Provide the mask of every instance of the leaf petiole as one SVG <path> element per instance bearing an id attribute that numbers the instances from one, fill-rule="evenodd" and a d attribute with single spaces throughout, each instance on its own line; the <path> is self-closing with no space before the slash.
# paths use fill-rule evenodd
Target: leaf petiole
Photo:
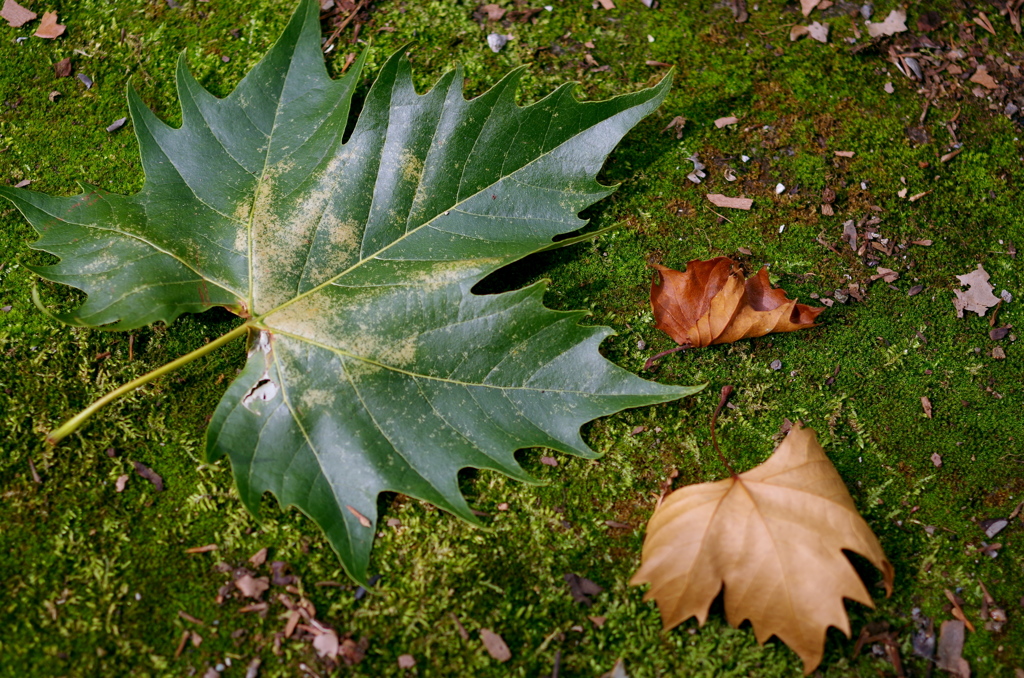
<path id="1" fill-rule="evenodd" d="M 247 333 L 249 328 L 248 324 L 243 324 L 230 332 L 208 343 L 201 347 L 117 388 L 94 402 L 48 435 L 46 441 L 49 445 L 54 445 L 78 429 L 93 414 L 110 402 L 165 374 L 169 373 L 217 349 L 227 343 Z"/>

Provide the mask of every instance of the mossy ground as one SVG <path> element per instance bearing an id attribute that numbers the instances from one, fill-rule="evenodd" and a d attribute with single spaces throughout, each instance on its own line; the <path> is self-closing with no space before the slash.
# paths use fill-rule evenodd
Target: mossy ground
<path id="1" fill-rule="evenodd" d="M 800 19 L 795 4 L 768 0 L 739 25 L 722 3 L 674 3 L 654 12 L 631 0 L 610 11 L 558 0 L 532 24 L 485 28 L 471 19 L 475 4 L 447 2 L 381 2 L 361 35 L 375 41 L 368 78 L 390 51 L 413 39 L 411 54 L 422 87 L 459 61 L 465 65 L 470 93 L 480 93 L 511 67 L 528 64 L 521 99 L 531 101 L 565 80 L 580 79 L 582 96 L 603 98 L 655 82 L 665 71 L 645 59 L 676 65 L 676 87 L 660 110 L 629 135 L 606 166 L 605 181 L 623 181 L 620 191 L 589 211 L 597 226 L 621 225 L 594 242 L 531 258 L 487 282 L 486 289 L 505 289 L 548 277 L 551 307 L 592 309 L 592 321 L 619 331 L 604 345 L 607 356 L 632 371 L 672 342 L 653 328 L 647 298 L 649 256 L 678 269 L 691 259 L 729 254 L 770 272 L 795 297 L 824 294 L 871 273 L 839 239 L 844 220 L 877 213 L 883 237 L 934 240 L 879 263 L 902 272 L 894 285 L 874 282 L 863 302 L 834 305 L 815 329 L 671 355 L 647 375 L 669 383 L 710 383 L 705 392 L 682 402 L 631 411 L 595 422 L 585 432 L 601 461 L 560 458 L 557 469 L 541 464 L 537 449 L 521 453 L 526 467 L 549 484 L 524 487 L 492 473 L 464 473 L 463 490 L 492 528 L 479 530 L 418 502 L 382 496 L 383 519 L 398 518 L 402 527 L 381 527 L 371 567 L 382 579 L 370 594 L 357 601 L 353 586 L 316 587 L 316 581 L 345 581 L 338 562 L 312 523 L 266 499 L 266 521 L 258 525 L 237 502 L 227 465 L 202 461 L 204 423 L 244 358 L 238 346 L 196 362 L 109 407 L 56 450 L 42 444 L 43 434 L 102 393 L 231 329 L 232 316 L 217 311 L 127 335 L 63 328 L 35 309 L 31 301 L 34 232 L 13 208 L 0 206 L 0 331 L 0 447 L 0 675 L 197 675 L 232 657 L 224 675 L 242 675 L 250 658 L 263 657 L 262 676 L 301 676 L 300 662 L 321 671 L 307 644 L 285 642 L 277 656 L 267 641 L 284 621 L 243 614 L 213 601 L 226 576 L 212 569 L 218 561 L 240 564 L 262 547 L 290 565 L 325 621 L 370 643 L 365 661 L 338 673 L 356 675 L 550 676 L 558 653 L 561 676 L 598 676 L 623 656 L 631 676 L 799 676 L 798 658 L 774 640 L 759 648 L 749 628 L 730 629 L 717 608 L 701 630 L 693 620 L 663 634 L 656 608 L 628 585 L 659 485 L 675 467 L 684 483 L 722 478 L 723 469 L 710 449 L 707 423 L 722 384 L 736 385 L 735 407 L 720 419 L 720 439 L 737 467 L 748 468 L 766 459 L 783 418 L 802 419 L 815 429 L 897 570 L 896 592 L 873 610 L 849 603 L 854 633 L 870 622 L 887 622 L 897 633 L 908 673 L 925 676 L 926 663 L 911 654 L 912 608 L 939 622 L 951 618 L 943 589 L 957 591 L 978 631 L 968 634 L 965 654 L 978 676 L 1009 676 L 1024 665 L 1024 524 L 1018 520 L 1000 534 L 998 558 L 983 555 L 981 519 L 1007 516 L 1024 497 L 1024 420 L 1020 417 L 1024 356 L 1012 340 L 1003 340 L 1006 360 L 992 359 L 988 317 L 955 318 L 952 277 L 982 265 L 1016 299 L 999 310 L 1000 325 L 1023 323 L 1024 278 L 1007 245 L 1024 243 L 1020 128 L 972 97 L 933 106 L 924 125 L 932 141 L 917 146 L 907 139 L 924 100 L 877 50 L 850 54 L 850 17 L 832 19 L 832 43 L 787 42 L 788 26 Z M 127 113 L 123 91 L 129 79 L 160 116 L 177 119 L 172 66 L 182 49 L 200 81 L 223 96 L 270 45 L 292 8 L 274 0 L 147 1 L 22 3 L 58 11 L 69 32 L 58 41 L 14 40 L 33 31 L 0 26 L 0 180 L 31 179 L 33 189 L 70 195 L 78 179 L 118 192 L 137 191 L 143 179 L 130 127 L 110 135 L 104 127 Z M 895 675 L 890 664 L 831 630 L 819 676 Z M 572 571 L 605 587 L 589 610 L 572 601 L 562 576 Z M 751 212 L 712 213 L 704 193 L 742 191 L 756 200 Z M 1001 632 L 985 631 L 979 617 L 982 581 L 1010 618 Z M 481 627 L 501 633 L 514 659 L 498 665 L 477 640 Z M 946 165 L 937 161 L 948 145 L 945 124 L 958 112 L 963 153 Z M 66 55 L 96 83 L 88 90 L 76 79 L 55 80 L 51 66 Z M 1020 39 L 1001 18 L 988 50 L 1019 49 Z M 133 473 L 130 459 L 150 465 L 167 481 L 163 494 Z M 484 36 L 495 28 L 515 36 L 499 55 L 486 50 Z M 694 151 L 710 167 L 699 187 L 685 179 Z M 205 641 L 173 658 L 183 628 L 196 629 Z M 74 292 L 41 283 L 47 304 L 74 303 Z M 821 216 L 819 196 L 826 186 L 837 191 L 836 216 Z M 950 32 L 973 16 L 950 5 L 941 9 Z M 660 131 L 676 114 L 689 119 L 681 140 Z M 897 198 L 903 176 L 912 193 L 933 191 L 915 203 Z M 335 71 L 355 47 L 345 42 L 329 59 Z M 187 556 L 186 547 L 217 543 L 217 552 Z M 412 671 L 399 670 L 396 657 L 408 653 L 418 662 Z M 739 125 L 718 130 L 713 119 L 739 115 Z M 584 68 L 585 50 L 609 71 Z M 725 165 L 741 175 L 736 185 L 722 179 Z M 935 416 L 925 418 L 920 397 L 930 397 Z M 181 610 L 206 622 L 198 628 L 178 615 Z M 121 494 L 113 481 L 126 472 L 131 478 Z M 879 575 L 860 566 L 875 593 Z M 777 181 L 799 191 L 775 196 Z M 470 632 L 463 641 L 451 615 Z M 599 628 L 586 615 L 606 617 Z"/>

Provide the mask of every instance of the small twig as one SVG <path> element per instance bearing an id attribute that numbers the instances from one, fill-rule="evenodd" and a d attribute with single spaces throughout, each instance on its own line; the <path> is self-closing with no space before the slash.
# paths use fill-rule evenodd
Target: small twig
<path id="1" fill-rule="evenodd" d="M 326 53 L 333 42 L 340 34 L 355 18 L 367 0 L 361 0 L 348 16 L 335 30 L 324 44 L 322 50 Z"/>
<path id="2" fill-rule="evenodd" d="M 715 432 L 716 428 L 717 418 L 734 389 L 731 385 L 727 385 L 722 388 L 719 403 L 712 417 L 710 426 L 712 443 L 714 448 L 718 455 L 720 460 L 734 479 L 737 475 L 722 453 L 717 443 Z"/>
<path id="3" fill-rule="evenodd" d="M 658 353 L 650 358 L 646 361 L 643 369 L 648 370 L 651 368 L 655 361 L 667 355 L 690 348 L 688 345 L 682 345 L 671 349 Z"/>
<path id="4" fill-rule="evenodd" d="M 706 209 L 707 209 L 721 218 L 730 223 L 734 223 L 734 222 L 723 215 L 710 208 L 706 207 L 706 205 L 705 204 Z"/>

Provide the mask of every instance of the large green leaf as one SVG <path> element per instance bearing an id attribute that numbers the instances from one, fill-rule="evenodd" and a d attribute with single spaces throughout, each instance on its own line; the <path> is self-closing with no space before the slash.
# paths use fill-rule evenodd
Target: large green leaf
<path id="1" fill-rule="evenodd" d="M 208 431 L 208 457 L 230 456 L 240 497 L 255 514 L 264 491 L 310 515 L 323 529 L 352 577 L 365 580 L 379 492 L 394 491 L 427 500 L 472 522 L 473 517 L 456 484 L 461 467 L 487 468 L 529 481 L 513 454 L 520 447 L 543 446 L 587 457 L 595 456 L 578 434 L 582 423 L 625 408 L 663 402 L 698 391 L 646 382 L 602 359 L 597 348 L 610 329 L 579 326 L 583 312 L 556 312 L 542 306 L 543 284 L 504 294 L 480 296 L 470 290 L 482 277 L 515 260 L 552 246 L 553 237 L 582 227 L 578 213 L 612 191 L 594 180 L 607 155 L 627 131 L 659 105 L 670 83 L 603 102 L 578 103 L 567 84 L 534 105 L 521 108 L 513 100 L 520 71 L 513 72 L 482 96 L 466 102 L 459 70 L 445 75 L 427 95 L 414 92 L 408 60 L 399 54 L 386 61 L 347 140 L 343 138 L 363 58 L 340 80 L 329 79 L 321 54 L 317 2 L 304 0 L 279 41 L 227 99 L 216 99 L 197 83 L 181 60 L 177 74 L 183 124 L 176 130 L 159 121 L 131 91 L 128 99 L 147 177 L 141 193 L 125 197 L 90 188 L 69 199 L 0 187 L 42 235 L 34 247 L 58 255 L 61 263 L 36 269 L 40 276 L 85 290 L 88 301 L 61 319 L 76 324 L 126 330 L 221 304 L 241 315 L 250 331 L 248 364 L 220 401 Z"/>

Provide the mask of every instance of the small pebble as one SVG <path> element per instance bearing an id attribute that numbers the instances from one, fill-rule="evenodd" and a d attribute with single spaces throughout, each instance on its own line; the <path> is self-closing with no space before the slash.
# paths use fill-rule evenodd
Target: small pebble
<path id="1" fill-rule="evenodd" d="M 779 371 L 781 369 L 782 365 L 781 361 L 777 359 L 773 361 L 770 364 L 771 369 L 775 371 Z"/>
<path id="2" fill-rule="evenodd" d="M 496 33 L 492 33 L 487 36 L 487 43 L 492 52 L 497 53 L 501 51 L 508 41 L 508 37 L 505 35 Z"/>
<path id="3" fill-rule="evenodd" d="M 776 194 L 781 194 L 785 191 L 785 187 L 783 183 L 778 183 L 775 189 Z"/>

